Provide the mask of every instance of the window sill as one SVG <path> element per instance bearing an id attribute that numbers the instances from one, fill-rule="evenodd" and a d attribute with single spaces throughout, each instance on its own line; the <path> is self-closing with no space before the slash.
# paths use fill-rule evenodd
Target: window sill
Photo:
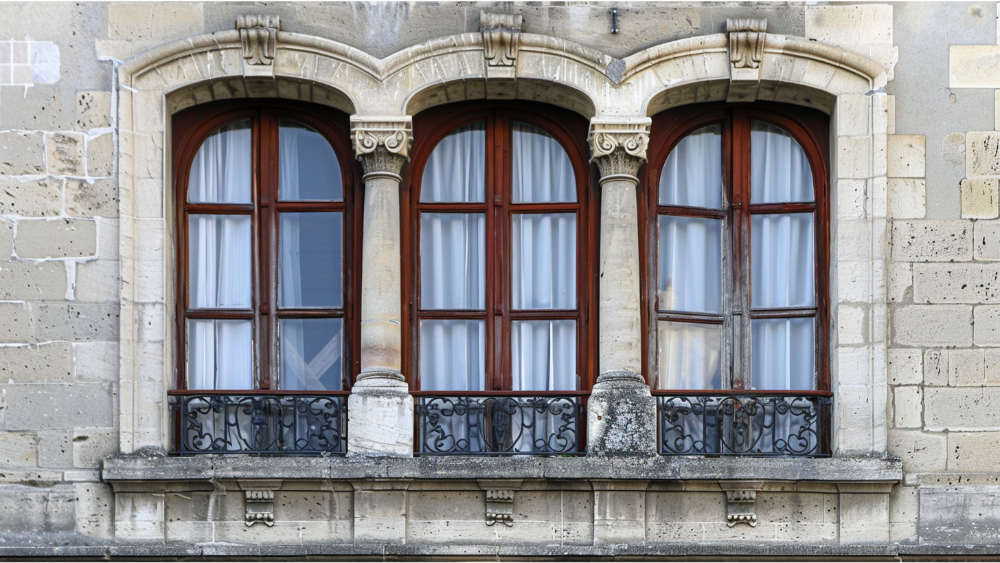
<path id="1" fill-rule="evenodd" d="M 894 483 L 902 480 L 901 460 L 885 456 L 836 456 L 824 458 L 676 457 L 625 458 L 557 457 L 438 457 L 404 458 L 366 457 L 265 457 L 241 455 L 202 455 L 187 457 L 166 456 L 152 453 L 144 455 L 113 456 L 105 459 L 102 473 L 103 481 L 168 481 L 230 479 L 294 479 L 325 480 L 378 479 L 382 480 L 535 479 L 650 480 L 741 480 Z"/>

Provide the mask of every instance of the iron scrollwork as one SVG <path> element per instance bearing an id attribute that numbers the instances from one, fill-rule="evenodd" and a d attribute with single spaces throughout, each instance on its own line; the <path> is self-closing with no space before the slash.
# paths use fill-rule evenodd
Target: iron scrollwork
<path id="1" fill-rule="evenodd" d="M 177 433 L 173 453 L 183 454 L 204 453 L 218 454 L 247 453 L 279 455 L 284 454 L 345 454 L 346 395 L 236 394 L 201 394 L 193 393 L 171 393 L 170 404 Z"/>
<path id="2" fill-rule="evenodd" d="M 543 396 L 419 396 L 416 413 L 420 435 L 420 453 L 427 455 L 516 455 L 554 455 L 582 453 L 580 441 L 584 408 L 580 396 L 547 395 Z"/>
<path id="3" fill-rule="evenodd" d="M 660 453 L 667 455 L 733 455 L 756 456 L 828 456 L 824 447 L 833 397 L 813 394 L 747 394 L 693 395 L 658 395 Z"/>

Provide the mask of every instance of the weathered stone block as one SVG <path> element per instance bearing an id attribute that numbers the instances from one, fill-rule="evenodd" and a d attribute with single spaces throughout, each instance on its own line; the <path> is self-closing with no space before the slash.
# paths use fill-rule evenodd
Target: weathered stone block
<path id="1" fill-rule="evenodd" d="M 925 135 L 892 135 L 887 137 L 887 175 L 891 178 L 923 178 L 925 174 Z"/>
<path id="2" fill-rule="evenodd" d="M 972 308 L 968 306 L 946 305 L 912 305 L 897 308 L 893 316 L 893 335 L 894 343 L 905 346 L 972 346 Z"/>
<path id="3" fill-rule="evenodd" d="M 1000 386 L 1000 348 L 990 348 L 984 350 L 984 385 L 988 387 L 996 386 Z"/>
<path id="4" fill-rule="evenodd" d="M 925 220 L 921 221 L 894 221 L 892 227 L 892 258 L 897 261 L 918 262 L 936 262 L 970 260 L 972 256 L 971 225 L 968 221 L 946 221 Z"/>
<path id="5" fill-rule="evenodd" d="M 74 513 L 75 491 L 72 485 L 58 485 L 51 487 L 28 487 L 17 485 L 0 485 L 0 514 L 5 515 L 0 520 L 0 533 L 24 533 L 36 536 L 74 531 Z"/>
<path id="6" fill-rule="evenodd" d="M 975 260 L 1000 260 L 1000 221 L 977 221 L 974 228 Z"/>
<path id="7" fill-rule="evenodd" d="M 968 263 L 970 264 L 914 264 L 914 301 L 920 303 L 958 303 L 975 304 L 1000 302 L 1000 265 Z"/>
<path id="8" fill-rule="evenodd" d="M 892 5 L 867 5 L 823 6 L 807 6 L 805 10 L 805 31 L 806 37 L 827 43 L 845 46 L 855 44 L 891 44 L 893 40 L 893 16 Z"/>
<path id="9" fill-rule="evenodd" d="M 85 132 L 92 129 L 111 127 L 111 92 L 99 91 L 82 91 L 77 93 L 76 116 L 76 130 Z"/>
<path id="10" fill-rule="evenodd" d="M 62 263 L 54 262 L 33 263 L 17 262 L 0 262 L 0 300 L 27 300 L 64 299 L 67 281 L 65 268 Z"/>
<path id="11" fill-rule="evenodd" d="M 152 493 L 119 493 L 114 495 L 115 501 L 115 537 L 120 540 L 149 541 L 163 542 L 165 538 L 165 526 L 164 495 Z"/>
<path id="12" fill-rule="evenodd" d="M 981 473 L 994 471 L 1000 461 L 1000 432 L 979 432 L 973 433 L 953 432 L 948 434 L 948 451 L 947 470 L 955 472 Z"/>
<path id="13" fill-rule="evenodd" d="M 108 427 L 112 425 L 112 404 L 111 395 L 106 386 L 100 384 L 84 383 L 72 383 L 68 384 L 41 384 L 11 385 L 6 388 L 6 409 L 5 422 L 7 430 L 41 430 L 99 426 Z"/>
<path id="14" fill-rule="evenodd" d="M 949 385 L 954 387 L 965 386 L 982 386 L 984 382 L 984 373 L 985 361 L 982 349 L 960 349 L 948 351 L 948 363 Z"/>
<path id="15" fill-rule="evenodd" d="M 923 393 L 921 388 L 917 386 L 904 386 L 900 387 L 895 387 L 893 391 L 894 399 L 894 423 L 896 428 L 919 428 L 922 424 L 921 416 Z"/>
<path id="16" fill-rule="evenodd" d="M 12 257 L 13 251 L 13 222 L 8 220 L 0 219 L 0 263 Z"/>
<path id="17" fill-rule="evenodd" d="M 8 468 L 17 467 L 37 467 L 37 456 L 38 438 L 36 434 L 25 432 L 0 432 L 0 467 Z"/>
<path id="18" fill-rule="evenodd" d="M 397 544 L 406 542 L 406 492 L 407 482 L 393 481 L 372 482 L 368 481 L 351 483 L 355 486 L 355 507 L 354 518 L 355 542 L 393 543 Z"/>
<path id="19" fill-rule="evenodd" d="M 887 297 L 890 302 L 901 302 L 905 300 L 912 287 L 912 265 L 907 262 L 890 262 L 887 267 L 888 269 L 888 278 L 887 282 L 888 286 Z"/>
<path id="20" fill-rule="evenodd" d="M 59 429 L 58 431 L 42 431 L 38 432 L 38 463 L 40 467 L 55 468 L 73 468 L 72 432 Z"/>
<path id="21" fill-rule="evenodd" d="M 35 335 L 41 340 L 103 341 L 116 340 L 118 331 L 119 305 L 115 303 L 89 304 L 43 304 L 33 307 Z"/>
<path id="22" fill-rule="evenodd" d="M 888 381 L 890 385 L 918 385 L 922 383 L 923 379 L 923 351 L 920 349 L 897 349 L 888 350 Z"/>
<path id="23" fill-rule="evenodd" d="M 837 309 L 837 321 L 838 339 L 841 344 L 852 345 L 863 344 L 867 342 L 867 326 L 865 321 L 866 315 L 866 308 L 846 305 L 840 305 Z"/>
<path id="24" fill-rule="evenodd" d="M 837 97 L 837 136 L 866 136 L 870 134 L 869 125 L 871 121 L 872 102 L 870 96 L 860 95 L 843 95 Z"/>
<path id="25" fill-rule="evenodd" d="M 0 382 L 22 383 L 66 382 L 71 380 L 69 353 L 69 344 L 65 342 L 52 342 L 41 344 L 6 346 L 0 346 Z"/>
<path id="26" fill-rule="evenodd" d="M 948 350 L 928 350 L 924 352 L 924 385 L 947 386 L 949 377 L 948 354 Z"/>
<path id="27" fill-rule="evenodd" d="M 645 539 L 646 527 L 646 482 L 622 481 L 617 482 L 605 481 L 594 481 L 594 541 L 595 545 L 610 544 L 623 544 L 641 542 Z"/>
<path id="28" fill-rule="evenodd" d="M 888 195 L 888 216 L 897 219 L 923 219 L 926 214 L 926 184 L 924 178 L 890 178 L 887 183 Z"/>
<path id="29" fill-rule="evenodd" d="M 32 328 L 30 311 L 27 304 L 23 303 L 0 303 L 0 343 L 19 343 L 30 342 L 32 339 Z"/>
<path id="30" fill-rule="evenodd" d="M 990 387 L 964 388 L 925 388 L 924 424 L 926 428 L 932 430 L 968 430 L 1000 428 L 1000 410 L 994 409 L 995 405 L 1000 404 L 1000 388 Z"/>
<path id="31" fill-rule="evenodd" d="M 352 430 L 348 435 L 348 455 L 386 455 L 406 457 L 412 456 L 413 448 L 413 401 L 408 392 L 408 387 L 403 381 L 386 377 L 368 377 L 357 382 L 350 397 L 348 410 L 349 426 Z"/>
<path id="32" fill-rule="evenodd" d="M 74 379 L 81 381 L 91 381 L 100 382 L 117 380 L 119 361 L 118 344 L 115 340 L 111 342 L 81 342 L 72 344 Z"/>
<path id="33" fill-rule="evenodd" d="M 978 346 L 1000 346 L 1000 305 L 983 305 L 974 308 L 975 329 L 974 334 L 974 343 Z"/>
<path id="34" fill-rule="evenodd" d="M 890 429 L 888 433 L 888 453 L 901 457 L 904 473 L 910 473 L 944 471 L 946 464 L 946 435 L 926 433 L 915 430 L 908 430 Z"/>
<path id="35" fill-rule="evenodd" d="M 76 490 L 75 517 L 77 532 L 90 537 L 101 539 L 107 539 L 111 537 L 114 521 L 113 511 L 114 507 L 114 495 L 110 485 L 94 482 L 83 482 L 74 484 Z"/>
<path id="36" fill-rule="evenodd" d="M 952 545 L 995 544 L 1000 543 L 1000 529 L 997 525 L 1000 520 L 1000 486 L 976 486 L 934 487 L 928 486 L 920 488 L 918 529 L 921 542 L 939 545 Z"/>
<path id="37" fill-rule="evenodd" d="M 871 543 L 883 543 L 889 540 L 889 494 L 858 494 L 842 492 L 840 496 L 840 542 L 846 544 Z"/>
<path id="38" fill-rule="evenodd" d="M 119 235 L 120 231 L 119 226 L 120 221 L 117 219 L 99 219 L 96 220 L 100 226 L 98 236 L 98 257 L 101 259 L 118 260 L 119 256 Z"/>
<path id="39" fill-rule="evenodd" d="M 9 131 L 0 133 L 0 174 L 11 175 L 36 175 L 45 173 L 45 154 L 42 133 Z"/>
<path id="40" fill-rule="evenodd" d="M 1000 132 L 990 131 L 986 132 L 969 132 L 966 136 L 966 177 L 987 176 L 995 176 L 1000 175 L 1000 159 L 996 158 L 1000 151 Z"/>
<path id="41" fill-rule="evenodd" d="M 67 179 L 65 190 L 65 201 L 66 213 L 71 216 L 82 217 L 92 217 L 97 216 L 113 218 L 118 217 L 118 197 L 117 186 L 114 179 L 100 179 L 94 181 Z"/>
<path id="42" fill-rule="evenodd" d="M 1000 215 L 1000 180 L 993 178 L 967 178 L 962 180 L 960 184 L 961 200 L 961 217 L 968 219 L 994 219 Z"/>
<path id="43" fill-rule="evenodd" d="M 86 142 L 86 149 L 87 175 L 91 177 L 109 177 L 113 175 L 115 154 L 114 145 L 114 138 L 111 132 L 94 137 L 87 137 Z"/>
<path id="44" fill-rule="evenodd" d="M 951 45 L 949 55 L 949 88 L 1000 88 L 1000 46 L 994 45 Z"/>
<path id="45" fill-rule="evenodd" d="M 202 5 L 196 4 L 189 5 L 179 4 L 151 4 L 143 6 L 124 4 L 109 5 L 108 14 L 108 37 L 112 40 L 140 41 L 169 40 L 196 35 L 203 31 Z"/>
<path id="46" fill-rule="evenodd" d="M 40 219 L 36 220 L 19 220 L 15 245 L 15 253 L 21 258 L 58 258 L 95 256 L 97 248 L 96 222 L 90 220 L 78 219 Z"/>
<path id="47" fill-rule="evenodd" d="M 837 157 L 838 177 L 842 179 L 847 178 L 866 179 L 872 176 L 872 154 L 871 137 L 838 137 L 838 153 Z"/>
<path id="48" fill-rule="evenodd" d="M 119 300 L 120 274 L 120 263 L 116 260 L 96 260 L 83 263 L 77 265 L 76 270 L 75 297 L 77 301 L 88 302 L 110 302 Z"/>
<path id="49" fill-rule="evenodd" d="M 62 211 L 63 187 L 63 180 L 49 177 L 25 179 L 21 177 L 14 177 L 0 176 L 0 214 L 16 215 L 26 217 L 40 217 L 60 215 Z"/>
<path id="50" fill-rule="evenodd" d="M 45 138 L 47 170 L 49 174 L 55 175 L 86 176 L 86 168 L 84 164 L 84 135 L 77 133 L 62 132 L 60 133 L 47 133 Z"/>
<path id="51" fill-rule="evenodd" d="M 608 372 L 599 376 L 587 406 L 587 451 L 589 455 L 612 456 L 648 456 L 657 454 L 655 435 L 656 421 L 656 406 L 648 387 L 640 375 L 628 372 Z"/>
<path id="52" fill-rule="evenodd" d="M 111 427 L 107 428 L 78 428 L 73 431 L 71 456 L 73 466 L 79 468 L 99 468 L 103 459 L 108 456 L 117 452 L 119 433 L 116 428 Z"/>
<path id="53" fill-rule="evenodd" d="M 914 487 L 905 487 L 897 485 L 891 491 L 889 504 L 890 518 L 890 541 L 897 542 L 912 541 L 916 539 L 916 521 L 918 517 L 918 489 Z"/>

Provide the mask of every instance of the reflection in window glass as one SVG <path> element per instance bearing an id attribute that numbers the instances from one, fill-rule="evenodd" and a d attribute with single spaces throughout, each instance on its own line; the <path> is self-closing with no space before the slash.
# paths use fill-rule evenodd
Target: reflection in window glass
<path id="1" fill-rule="evenodd" d="M 252 264 L 251 241 L 251 217 L 240 215 L 192 215 L 188 217 L 189 231 L 189 288 L 189 306 L 196 308 L 251 308 L 251 272 Z"/>
<path id="2" fill-rule="evenodd" d="M 476 122 L 456 129 L 437 144 L 427 161 L 422 177 L 420 199 L 421 203 L 466 202 L 483 202 L 485 190 L 485 122 Z"/>
<path id="3" fill-rule="evenodd" d="M 673 148 L 661 172 L 659 183 L 659 204 L 718 209 L 722 209 L 722 159 L 721 142 L 722 126 L 717 124 L 699 129 L 687 135 Z"/>
<path id="4" fill-rule="evenodd" d="M 512 125 L 513 131 L 512 186 L 511 202 L 516 203 L 576 202 L 576 184 L 572 166 L 568 156 L 559 142 L 543 130 L 524 123 L 514 121 Z"/>
<path id="5" fill-rule="evenodd" d="M 282 389 L 289 390 L 330 391 L 340 390 L 342 386 L 343 320 L 339 318 L 319 318 L 315 319 L 283 319 L 279 321 L 281 368 L 280 381 Z"/>
<path id="6" fill-rule="evenodd" d="M 328 141 L 318 132 L 300 123 L 282 118 L 279 122 L 279 199 L 286 201 L 294 200 L 303 201 L 341 201 L 343 197 L 342 175 L 338 159 Z"/>
<path id="7" fill-rule="evenodd" d="M 188 187 L 188 201 L 192 203 L 216 203 L 247 204 L 251 203 L 252 170 L 250 120 L 243 120 L 222 127 L 206 139 L 199 149 L 191 165 Z"/>
<path id="8" fill-rule="evenodd" d="M 751 203 L 770 203 L 809 202 L 813 201 L 813 177 L 810 165 L 805 153 L 797 141 L 780 128 L 762 121 L 752 120 L 751 128 Z"/>

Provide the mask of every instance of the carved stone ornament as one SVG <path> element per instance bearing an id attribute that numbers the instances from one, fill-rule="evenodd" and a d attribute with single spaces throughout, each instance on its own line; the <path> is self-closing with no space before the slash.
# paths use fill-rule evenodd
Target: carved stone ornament
<path id="1" fill-rule="evenodd" d="M 244 15 L 237 18 L 236 27 L 239 31 L 242 45 L 243 57 L 248 65 L 272 65 L 275 55 L 277 32 L 280 28 L 279 16 L 249 15 Z"/>
<path id="2" fill-rule="evenodd" d="M 516 60 L 519 37 L 523 20 L 521 15 L 481 12 L 481 31 L 483 39 L 485 59 L 488 67 L 507 67 L 514 66 Z"/>
<path id="3" fill-rule="evenodd" d="M 741 523 L 745 523 L 752 527 L 757 527 L 756 503 L 756 490 L 726 490 L 727 502 L 727 527 L 733 527 Z"/>
<path id="4" fill-rule="evenodd" d="M 650 118 L 645 118 L 627 121 L 603 121 L 595 119 L 591 121 L 589 138 L 591 151 L 591 160 L 597 164 L 601 175 L 601 183 L 611 179 L 630 179 L 637 182 L 638 169 L 648 159 L 646 154 L 649 138 Z"/>
<path id="5" fill-rule="evenodd" d="M 762 59 L 767 23 L 766 19 L 727 19 L 727 32 L 729 39 L 729 53 L 731 65 L 736 69 L 748 68 L 757 69 Z"/>
<path id="6" fill-rule="evenodd" d="M 249 527 L 259 522 L 271 527 L 274 525 L 274 490 L 246 490 L 245 525 Z"/>
<path id="7" fill-rule="evenodd" d="M 394 116 L 393 118 L 367 118 L 351 120 L 351 132 L 352 144 L 357 158 L 361 163 L 365 175 L 383 173 L 398 177 L 402 167 L 408 157 L 412 141 L 411 120 Z"/>
<path id="8" fill-rule="evenodd" d="M 515 491 L 520 489 L 522 480 L 478 480 L 480 487 L 485 493 L 486 504 L 485 519 L 487 526 L 493 526 L 500 523 L 508 527 L 513 527 L 513 507 Z"/>

